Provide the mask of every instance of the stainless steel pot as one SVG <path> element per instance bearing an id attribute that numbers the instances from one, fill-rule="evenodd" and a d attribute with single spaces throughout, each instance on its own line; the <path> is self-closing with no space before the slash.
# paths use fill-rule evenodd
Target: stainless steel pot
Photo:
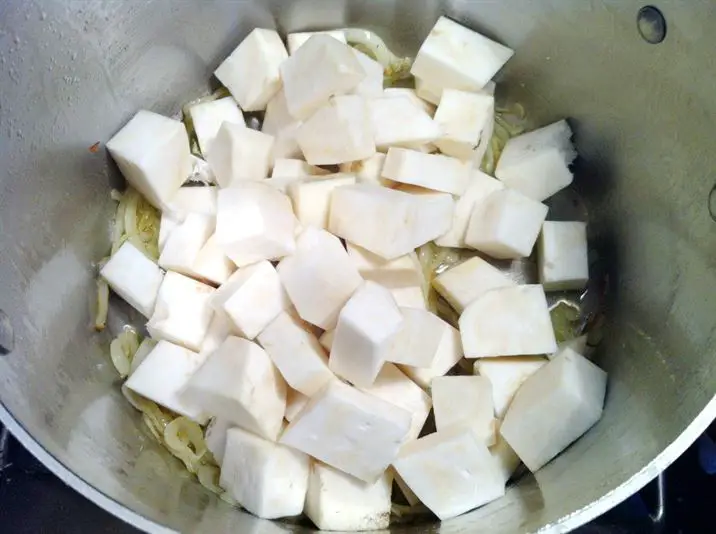
<path id="1" fill-rule="evenodd" d="M 610 323 L 598 359 L 611 376 L 606 407 L 602 421 L 555 461 L 510 489 L 504 499 L 446 523 L 414 527 L 414 531 L 565 532 L 609 509 L 655 477 L 699 435 L 716 414 L 716 160 L 712 142 L 716 120 L 716 11 L 710 1 L 666 2 L 661 6 L 669 27 L 665 41 L 655 46 L 642 40 L 635 21 L 642 4 L 636 1 L 508 0 L 475 2 L 419 0 L 176 1 L 9 1 L 0 4 L 0 305 L 0 343 L 7 354 L 0 357 L 0 418 L 31 452 L 79 492 L 134 525 L 150 531 L 221 532 L 278 532 L 293 527 L 257 520 L 218 501 L 185 476 L 180 466 L 139 433 L 137 415 L 121 396 L 106 351 L 107 338 L 90 330 L 90 305 L 95 291 L 92 263 L 107 252 L 112 209 L 107 177 L 117 176 L 103 151 L 94 154 L 88 147 L 106 140 L 140 107 L 172 115 L 185 100 L 206 92 L 213 69 L 253 26 L 276 27 L 284 31 L 345 26 L 373 27 L 404 52 L 414 51 L 441 12 L 501 40 L 519 50 L 503 75 L 509 98 L 524 103 L 536 123 L 572 116 L 581 156 L 576 186 L 589 203 L 592 242 L 608 265 L 611 286 Z"/>

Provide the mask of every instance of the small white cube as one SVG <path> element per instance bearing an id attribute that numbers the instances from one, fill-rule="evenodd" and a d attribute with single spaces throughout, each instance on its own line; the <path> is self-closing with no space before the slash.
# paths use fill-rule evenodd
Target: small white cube
<path id="1" fill-rule="evenodd" d="M 557 347 L 549 310 L 543 288 L 538 285 L 525 285 L 492 289 L 468 305 L 460 317 L 459 324 L 466 358 L 529 355 L 540 355 L 554 353 Z"/>
<path id="2" fill-rule="evenodd" d="M 200 250 L 188 274 L 202 281 L 206 281 L 217 286 L 224 284 L 236 269 L 235 264 L 225 255 L 216 238 L 216 234 L 212 234 L 204 245 Z"/>
<path id="3" fill-rule="evenodd" d="M 398 97 L 403 98 L 407 98 L 422 108 L 430 117 L 434 117 L 436 110 L 436 105 L 420 97 L 415 89 L 396 87 L 391 87 L 384 89 L 383 97 L 392 98 Z"/>
<path id="4" fill-rule="evenodd" d="M 192 165 L 188 135 L 183 123 L 142 109 L 118 132 L 107 142 L 106 146 L 127 181 L 136 189 L 153 205 L 161 210 L 167 209 L 172 198 L 190 174 Z"/>
<path id="5" fill-rule="evenodd" d="M 412 252 L 392 260 L 386 260 L 356 245 L 347 242 L 347 253 L 363 278 L 380 284 L 390 289 L 394 288 L 418 286 L 423 285 L 424 277 L 421 266 L 416 254 Z"/>
<path id="6" fill-rule="evenodd" d="M 474 361 L 474 373 L 484 377 L 489 380 L 492 386 L 492 392 L 495 414 L 498 419 L 503 419 L 514 396 L 524 382 L 548 361 L 542 356 L 522 356 L 518 357 L 490 358 L 481 358 Z"/>
<path id="7" fill-rule="evenodd" d="M 151 317 L 154 310 L 157 297 L 164 275 L 162 271 L 156 263 L 150 259 L 130 242 L 126 241 L 110 258 L 102 268 L 100 274 L 107 282 L 112 290 L 139 312 L 146 317 Z"/>
<path id="8" fill-rule="evenodd" d="M 505 487 L 501 470 L 487 448 L 474 434 L 469 428 L 457 428 L 437 432 L 406 444 L 393 464 L 398 474 L 424 505 L 442 520 L 452 518 L 492 501 L 504 495 Z"/>
<path id="9" fill-rule="evenodd" d="M 316 395 L 309 402 L 282 434 L 281 443 L 297 449 L 335 468 L 366 482 L 374 483 L 396 457 L 410 430 L 412 417 L 409 412 L 383 400 L 360 391 L 337 380 L 332 380 Z"/>
<path id="10" fill-rule="evenodd" d="M 225 454 L 221 467 L 220 485 L 244 508 L 251 513 L 263 519 L 275 519 L 294 516 L 302 513 L 307 491 L 310 460 L 307 456 L 297 451 L 258 437 L 238 428 L 228 429 Z"/>
<path id="11" fill-rule="evenodd" d="M 383 95 L 384 73 L 384 68 L 380 63 L 367 55 L 355 49 L 353 51 L 361 66 L 366 74 L 366 78 L 353 89 L 352 93 L 358 95 L 369 98 L 379 97 Z"/>
<path id="12" fill-rule="evenodd" d="M 311 37 L 287 60 L 280 66 L 288 110 L 293 117 L 299 120 L 305 120 L 329 101 L 330 97 L 348 93 L 366 78 L 366 73 L 350 47 L 327 35 L 318 34 Z"/>
<path id="13" fill-rule="evenodd" d="M 238 182 L 249 180 L 262 180 L 268 177 L 269 171 L 273 157 L 273 148 L 275 140 L 273 136 L 240 125 L 224 122 L 220 128 L 206 157 L 215 174 L 217 183 L 222 187 L 228 187 Z"/>
<path id="14" fill-rule="evenodd" d="M 400 311 L 403 316 L 403 321 L 397 334 L 393 337 L 391 347 L 386 357 L 387 361 L 414 367 L 430 368 L 435 362 L 442 339 L 449 326 L 447 323 L 434 314 L 424 309 L 401 307 Z"/>
<path id="15" fill-rule="evenodd" d="M 413 286 L 388 288 L 399 307 L 416 308 L 414 309 L 426 310 L 428 309 L 425 295 L 421 286 L 415 285 Z"/>
<path id="16" fill-rule="evenodd" d="M 349 381 L 358 387 L 366 388 L 372 385 L 385 362 L 392 345 L 392 338 L 398 331 L 403 320 L 402 314 L 389 291 L 385 288 L 372 282 L 365 282 L 352 296 L 341 311 L 339 315 L 329 362 L 330 369 L 338 376 Z"/>
<path id="17" fill-rule="evenodd" d="M 335 334 L 335 330 L 328 330 L 323 333 L 319 338 L 319 342 L 324 349 L 329 353 L 331 351 L 334 339 Z"/>
<path id="18" fill-rule="evenodd" d="M 384 152 L 391 146 L 409 146 L 420 144 L 429 143 L 441 137 L 443 132 L 440 127 L 419 103 L 407 98 L 383 97 L 369 99 L 368 105 L 371 123 L 377 149 Z"/>
<path id="19" fill-rule="evenodd" d="M 347 44 L 344 32 L 340 30 L 328 30 L 330 31 L 307 32 L 301 32 L 289 33 L 287 36 L 287 42 L 289 55 L 292 55 L 313 36 L 319 34 L 327 35 L 339 41 L 344 44 Z"/>
<path id="20" fill-rule="evenodd" d="M 377 185 L 382 185 L 386 187 L 390 187 L 390 182 L 381 178 L 381 175 L 386 155 L 377 151 L 374 155 L 367 159 L 344 164 L 340 168 L 341 172 L 353 174 L 359 183 L 371 183 Z"/>
<path id="21" fill-rule="evenodd" d="M 438 431 L 443 431 L 455 427 L 467 427 L 488 447 L 494 445 L 496 437 L 495 432 L 496 425 L 491 382 L 487 378 L 480 376 L 444 376 L 434 378 L 431 387 L 436 426 Z"/>
<path id="22" fill-rule="evenodd" d="M 269 100 L 279 91 L 281 84 L 280 65 L 289 57 L 286 49 L 278 33 L 274 30 L 255 28 L 222 63 L 216 70 L 214 74 L 229 90 L 244 111 L 260 111 L 264 110 Z"/>
<path id="23" fill-rule="evenodd" d="M 198 352 L 206 335 L 214 312 L 209 303 L 215 289 L 210 286 L 175 272 L 169 271 L 165 275 L 158 292 L 155 309 L 147 325 L 147 329 L 152 337 L 159 340 L 166 340 Z"/>
<path id="24" fill-rule="evenodd" d="M 289 422 L 293 421 L 311 398 L 295 390 L 289 388 L 287 389 L 286 408 L 284 418 Z"/>
<path id="25" fill-rule="evenodd" d="M 472 170 L 470 162 L 463 162 L 455 158 L 437 154 L 427 154 L 413 150 L 401 148 L 389 148 L 382 172 L 382 177 L 401 183 L 414 185 L 459 196 L 463 194 L 468 185 Z"/>
<path id="26" fill-rule="evenodd" d="M 302 160 L 287 158 L 279 158 L 274 161 L 274 165 L 270 179 L 266 182 L 286 194 L 288 187 L 291 183 L 301 181 L 307 178 L 326 175 L 330 174 L 330 171 L 321 168 L 310 164 Z"/>
<path id="27" fill-rule="evenodd" d="M 172 217 L 180 221 L 184 221 L 189 213 L 195 213 L 208 216 L 215 217 L 217 210 L 217 196 L 218 188 L 215 186 L 182 186 L 172 198 L 169 208 Z"/>
<path id="28" fill-rule="evenodd" d="M 200 352 L 203 355 L 208 356 L 220 347 L 223 343 L 232 333 L 234 327 L 229 318 L 223 313 L 215 313 L 212 318 L 210 325 L 201 347 Z"/>
<path id="29" fill-rule="evenodd" d="M 502 435 L 524 463 L 532 472 L 537 471 L 588 430 L 601 418 L 606 390 L 607 374 L 585 358 L 567 349 L 529 377 L 518 391 L 509 408 L 500 429 Z"/>
<path id="30" fill-rule="evenodd" d="M 262 124 L 262 132 L 271 135 L 275 136 L 274 148 L 272 153 L 272 157 L 275 165 L 277 160 L 284 158 L 302 158 L 303 156 L 295 138 L 297 131 L 301 124 L 301 122 L 292 117 L 288 110 L 284 91 L 282 88 L 268 103 Z"/>
<path id="31" fill-rule="evenodd" d="M 437 354 L 431 367 L 425 368 L 406 366 L 400 366 L 401 370 L 410 378 L 425 390 L 429 390 L 433 379 L 444 375 L 457 364 L 463 356 L 463 350 L 461 342 L 460 332 L 450 325 L 447 325 L 439 346 Z"/>
<path id="32" fill-rule="evenodd" d="M 163 248 L 158 261 L 159 266 L 166 270 L 172 270 L 188 276 L 194 276 L 193 267 L 202 249 L 215 229 L 215 217 L 194 213 L 189 213 L 183 222 L 173 229 Z"/>
<path id="33" fill-rule="evenodd" d="M 587 238 L 586 223 L 580 222 L 563 222 L 547 221 L 543 224 L 538 246 L 538 252 L 539 278 L 546 291 L 567 290 L 580 290 L 585 287 L 589 279 Z"/>
<path id="34" fill-rule="evenodd" d="M 288 187 L 288 194 L 291 199 L 295 214 L 300 224 L 304 226 L 312 226 L 317 228 L 326 229 L 329 223 L 330 205 L 333 191 L 337 188 L 357 183 L 355 177 L 351 175 L 337 174 L 313 179 L 308 179 L 292 183 Z"/>
<path id="35" fill-rule="evenodd" d="M 442 129 L 445 134 L 434 142 L 443 154 L 469 161 L 475 160 L 475 151 L 480 144 L 485 142 L 485 137 L 491 136 L 495 105 L 493 96 L 481 92 L 477 93 L 450 89 L 445 89 L 442 94 L 434 119 Z"/>
<path id="36" fill-rule="evenodd" d="M 285 411 L 286 397 L 286 384 L 264 350 L 256 344 L 245 339 L 229 336 L 217 350 L 210 354 L 204 363 L 188 380 L 185 390 L 185 396 L 201 407 L 207 413 L 230 422 L 270 440 L 276 440 L 280 431 Z"/>
<path id="37" fill-rule="evenodd" d="M 341 531 L 363 531 L 387 529 L 390 523 L 391 509 L 391 497 L 393 477 L 391 471 L 386 471 L 375 483 L 366 483 L 320 462 L 314 462 L 311 466 L 304 513 L 320 530 Z"/>
<path id="38" fill-rule="evenodd" d="M 503 189 L 492 193 L 474 210 L 469 222 L 464 242 L 469 246 L 498 259 L 516 259 L 530 256 L 548 211 L 548 207 L 513 190 Z"/>
<path id="39" fill-rule="evenodd" d="M 189 107 L 189 113 L 199 145 L 202 154 L 206 155 L 209 151 L 210 147 L 222 124 L 226 122 L 245 126 L 245 121 L 242 111 L 232 96 L 215 100 L 196 104 Z"/>
<path id="40" fill-rule="evenodd" d="M 205 440 L 207 448 L 212 454 L 219 466 L 223 461 L 226 445 L 228 430 L 234 426 L 230 421 L 217 418 L 213 418 L 207 427 L 205 434 Z"/>
<path id="41" fill-rule="evenodd" d="M 281 261 L 277 268 L 283 284 L 292 302 L 302 319 L 327 330 L 334 328 L 341 309 L 362 282 L 361 278 L 342 245 L 336 237 L 322 230 L 308 227 L 298 238 L 295 253 Z"/>

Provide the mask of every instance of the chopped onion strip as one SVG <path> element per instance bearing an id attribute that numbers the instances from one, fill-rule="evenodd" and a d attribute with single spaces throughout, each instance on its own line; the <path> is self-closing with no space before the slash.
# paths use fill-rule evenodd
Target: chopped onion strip
<path id="1" fill-rule="evenodd" d="M 390 50 L 382 39 L 375 33 L 369 30 L 357 28 L 345 28 L 343 31 L 348 43 L 378 61 L 384 68 L 384 75 L 389 85 L 403 79 L 409 78 L 412 65 L 414 59 L 407 57 L 400 58 Z"/>

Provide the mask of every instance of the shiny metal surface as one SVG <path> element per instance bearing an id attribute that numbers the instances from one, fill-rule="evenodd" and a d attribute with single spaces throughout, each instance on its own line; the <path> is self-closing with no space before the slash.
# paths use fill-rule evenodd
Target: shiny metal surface
<path id="1" fill-rule="evenodd" d="M 636 28 L 636 16 L 643 3 L 634 1 L 508 0 L 478 2 L 417 0 L 176 1 L 37 1 L 0 3 L 0 308 L 6 312 L 14 330 L 15 349 L 0 358 L 0 418 L 28 449 L 75 489 L 135 526 L 153 532 L 281 532 L 305 528 L 257 520 L 213 498 L 184 474 L 179 466 L 138 431 L 138 417 L 119 393 L 106 352 L 107 338 L 90 330 L 94 284 L 92 263 L 106 253 L 111 209 L 107 183 L 118 175 L 102 151 L 94 155 L 87 147 L 107 139 L 140 107 L 172 115 L 183 102 L 207 91 L 212 70 L 253 26 L 290 30 L 363 25 L 380 31 L 402 53 L 414 51 L 439 14 L 445 13 L 518 49 L 503 75 L 506 98 L 524 103 L 536 124 L 571 116 L 580 153 L 576 186 L 590 209 L 590 238 L 610 268 L 610 324 L 596 360 L 611 374 L 604 418 L 588 434 L 533 477 L 524 478 L 501 500 L 447 523 L 410 527 L 412 532 L 566 532 L 605 511 L 650 481 L 700 434 L 716 414 L 716 226 L 709 213 L 709 195 L 716 181 L 716 159 L 711 142 L 716 115 L 715 11 L 708 1 L 659 5 L 667 20 L 669 34 L 660 45 L 645 44 Z"/>

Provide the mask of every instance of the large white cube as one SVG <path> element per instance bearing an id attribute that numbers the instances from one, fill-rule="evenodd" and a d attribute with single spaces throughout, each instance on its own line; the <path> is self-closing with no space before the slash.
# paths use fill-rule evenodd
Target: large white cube
<path id="1" fill-rule="evenodd" d="M 337 188 L 357 183 L 355 177 L 351 175 L 338 174 L 312 179 L 308 179 L 292 183 L 288 187 L 288 194 L 291 199 L 295 214 L 301 225 L 324 229 L 328 228 L 331 200 L 333 191 Z"/>
<path id="2" fill-rule="evenodd" d="M 228 317 L 222 313 L 214 313 L 208 330 L 201 347 L 200 353 L 207 356 L 217 350 L 229 336 L 233 334 L 233 325 Z"/>
<path id="3" fill-rule="evenodd" d="M 423 100 L 432 104 L 436 107 L 439 105 L 444 87 L 437 83 L 430 83 L 418 77 L 415 77 L 415 87 L 416 95 Z"/>
<path id="4" fill-rule="evenodd" d="M 226 420 L 215 418 L 214 417 L 207 426 L 205 434 L 205 440 L 207 448 L 212 454 L 219 466 L 223 461 L 226 445 L 228 429 L 235 427 L 232 423 Z"/>
<path id="5" fill-rule="evenodd" d="M 372 156 L 364 160 L 343 164 L 340 168 L 341 172 L 349 173 L 355 175 L 358 183 L 370 183 L 389 187 L 389 180 L 384 180 L 381 176 L 382 170 L 386 156 L 384 153 L 377 152 Z"/>
<path id="6" fill-rule="evenodd" d="M 415 89 L 398 87 L 391 87 L 384 89 L 383 96 L 390 98 L 407 98 L 422 108 L 430 117 L 434 117 L 436 110 L 436 105 L 420 97 Z"/>
<path id="7" fill-rule="evenodd" d="M 548 361 L 542 356 L 520 356 L 516 357 L 480 358 L 474 361 L 474 373 L 486 378 L 491 384 L 495 415 L 498 419 L 503 419 L 514 396 L 524 382 Z"/>
<path id="8" fill-rule="evenodd" d="M 245 126 L 245 120 L 240 108 L 233 97 L 227 97 L 207 102 L 203 102 L 190 106 L 189 113 L 199 145 L 202 154 L 206 155 L 222 124 L 226 122 Z"/>
<path id="9" fill-rule="evenodd" d="M 288 110 L 284 91 L 282 88 L 268 103 L 262 124 L 262 132 L 274 136 L 275 140 L 272 156 L 275 165 L 276 160 L 283 158 L 304 158 L 296 140 L 296 133 L 302 122 L 292 117 Z"/>
<path id="10" fill-rule="evenodd" d="M 289 55 L 292 55 L 312 37 L 318 34 L 322 34 L 327 35 L 345 44 L 347 44 L 344 32 L 340 30 L 328 30 L 330 31 L 307 32 L 299 32 L 289 33 L 287 36 L 287 43 Z"/>
<path id="11" fill-rule="evenodd" d="M 540 355 L 554 353 L 557 347 L 549 310 L 543 288 L 538 285 L 523 285 L 525 286 L 504 287 L 488 291 L 471 303 L 462 314 L 459 321 L 462 342 L 466 357 L 471 358 L 528 355 Z"/>
<path id="12" fill-rule="evenodd" d="M 266 182 L 282 192 L 287 194 L 288 186 L 293 183 L 301 181 L 307 178 L 330 174 L 330 171 L 321 168 L 310 164 L 302 160 L 289 158 L 280 158 L 275 160 L 271 176 Z"/>
<path id="13" fill-rule="evenodd" d="M 366 78 L 353 89 L 352 93 L 367 98 L 373 98 L 383 96 L 384 74 L 384 69 L 382 64 L 363 53 L 355 49 L 353 51 L 361 66 L 366 74 Z"/>
<path id="14" fill-rule="evenodd" d="M 309 397 L 295 390 L 288 388 L 287 390 L 286 409 L 284 417 L 288 422 L 292 422 L 306 405 L 310 399 Z"/>
<path id="15" fill-rule="evenodd" d="M 457 364 L 463 356 L 463 350 L 461 342 L 460 332 L 450 325 L 447 325 L 439 345 L 437 353 L 433 361 L 432 366 L 426 368 L 407 366 L 403 365 L 399 368 L 410 378 L 424 389 L 429 391 L 433 378 L 444 375 Z"/>
<path id="16" fill-rule="evenodd" d="M 226 282 L 231 275 L 236 269 L 235 264 L 228 258 L 219 245 L 214 233 L 200 250 L 189 272 L 190 276 L 205 281 L 218 286 Z"/>
<path id="17" fill-rule="evenodd" d="M 210 354 L 204 363 L 191 377 L 186 384 L 185 395 L 202 408 L 208 414 L 226 420 L 267 439 L 276 440 L 280 431 L 285 411 L 286 397 L 286 384 L 266 353 L 261 347 L 245 339 L 229 336 L 217 350 Z"/>
<path id="18" fill-rule="evenodd" d="M 160 210 L 167 209 L 172 198 L 190 174 L 192 165 L 188 135 L 183 123 L 142 109 L 118 132 L 106 144 L 108 150 L 118 165 L 124 177 L 134 187 L 152 204 Z"/>
<path id="19" fill-rule="evenodd" d="M 207 155 L 207 161 L 214 171 L 217 183 L 222 187 L 228 187 L 238 182 L 249 180 L 262 180 L 267 178 L 273 157 L 273 148 L 275 140 L 273 136 L 236 124 L 225 122 L 220 128 Z"/>
<path id="20" fill-rule="evenodd" d="M 425 110 L 423 106 L 413 100 L 406 98 L 381 97 L 370 99 L 368 105 L 370 114 L 372 129 L 375 139 L 375 144 L 379 151 L 385 151 L 392 146 L 412 146 L 418 144 L 429 143 L 441 137 L 442 129 Z"/>
<path id="21" fill-rule="evenodd" d="M 175 219 L 179 221 L 184 221 L 189 214 L 192 213 L 214 217 L 216 216 L 217 206 L 217 198 L 218 188 L 215 186 L 182 186 L 172 198 L 168 213 Z M 166 214 L 163 211 L 162 215 Z"/>
<path id="22" fill-rule="evenodd" d="M 495 432 L 496 425 L 491 382 L 487 378 L 480 376 L 445 376 L 433 378 L 431 389 L 436 427 L 439 432 L 455 427 L 469 427 L 479 439 L 488 447 L 494 445 L 496 437 Z"/>
<path id="23" fill-rule="evenodd" d="M 521 464 L 521 460 L 500 433 L 501 423 L 497 422 L 496 443 L 490 448 L 490 452 L 497 463 L 503 477 L 505 484 L 510 480 L 512 476 Z"/>
<path id="24" fill-rule="evenodd" d="M 188 276 L 195 276 L 193 267 L 202 249 L 215 230 L 215 217 L 194 213 L 190 213 L 183 222 L 173 229 L 163 248 L 158 261 L 159 266 L 167 270 L 172 270 Z"/>
<path id="25" fill-rule="evenodd" d="M 563 222 L 547 221 L 543 224 L 538 246 L 538 261 L 540 282 L 547 291 L 564 290 L 580 290 L 585 287 L 589 279 L 587 234 L 585 222 Z"/>
<path id="26" fill-rule="evenodd" d="M 434 190 L 453 194 L 458 196 L 463 194 L 468 186 L 472 170 L 471 162 L 464 162 L 452 157 L 436 154 L 426 154 L 418 151 L 402 148 L 389 148 L 382 172 L 382 177 L 396 182 L 415 185 Z"/>
<path id="27" fill-rule="evenodd" d="M 501 434 L 529 469 L 534 472 L 546 464 L 595 424 L 601 418 L 606 390 L 607 374 L 585 358 L 570 350 L 565 350 L 527 379 L 515 396 L 508 410 L 500 429 Z"/>
<path id="28" fill-rule="evenodd" d="M 222 63 L 215 71 L 215 75 L 229 90 L 244 111 L 259 111 L 264 110 L 268 102 L 281 87 L 280 65 L 287 59 L 288 54 L 280 37 L 276 31 L 267 29 L 255 28 Z"/>
<path id="29" fill-rule="evenodd" d="M 374 483 L 396 457 L 409 432 L 412 420 L 411 414 L 406 410 L 371 395 L 362 392 L 337 380 L 332 380 L 313 397 L 282 434 L 281 443 L 297 449 L 335 468 L 366 482 Z"/>
<path id="30" fill-rule="evenodd" d="M 412 285 L 414 286 L 388 288 L 399 307 L 416 308 L 414 309 L 428 310 L 427 301 L 421 285 Z"/>
<path id="31" fill-rule="evenodd" d="M 450 89 L 445 89 L 442 94 L 434 119 L 440 126 L 444 132 L 442 137 L 434 142 L 443 154 L 451 156 L 468 161 L 474 161 L 477 147 L 482 143 L 489 142 L 489 138 L 485 139 L 492 134 L 492 124 L 494 120 L 494 96 L 482 92 L 476 93 Z"/>
<path id="32" fill-rule="evenodd" d="M 513 190 L 503 189 L 492 193 L 481 204 L 474 209 L 470 219 L 465 237 L 465 244 L 498 259 L 514 259 L 530 256 L 548 211 L 548 207 Z"/>
<path id="33" fill-rule="evenodd" d="M 356 245 L 347 242 L 347 253 L 363 278 L 380 284 L 390 289 L 395 288 L 418 286 L 423 285 L 424 277 L 421 266 L 416 254 L 412 252 L 392 260 L 386 260 L 375 254 Z"/>
<path id="34" fill-rule="evenodd" d="M 403 321 L 398 332 L 394 336 L 386 360 L 395 363 L 417 367 L 430 368 L 435 362 L 442 339 L 449 325 L 444 321 L 434 314 L 426 310 L 417 308 L 401 307 L 400 311 L 403 317 Z"/>

